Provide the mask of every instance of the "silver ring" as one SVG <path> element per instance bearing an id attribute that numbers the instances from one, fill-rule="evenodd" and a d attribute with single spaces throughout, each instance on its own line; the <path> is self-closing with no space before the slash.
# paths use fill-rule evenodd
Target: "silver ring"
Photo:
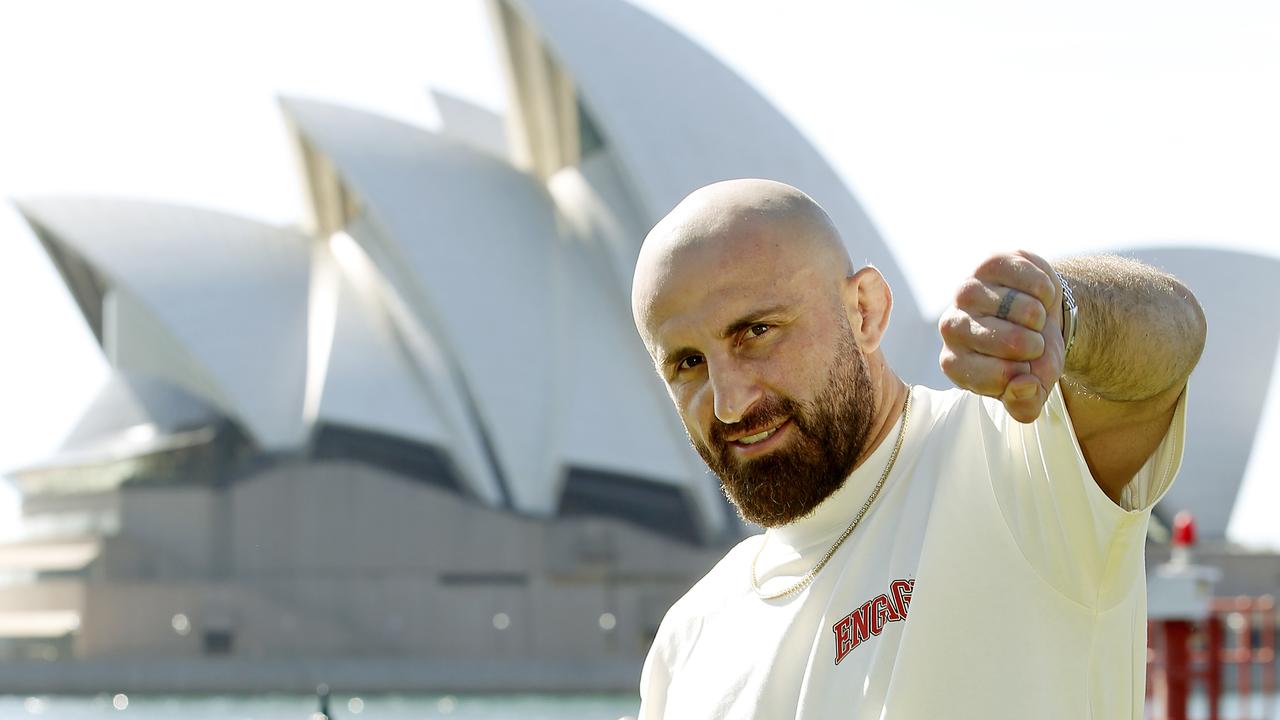
<path id="1" fill-rule="evenodd" d="M 995 318 L 1006 320 L 1009 313 L 1016 295 L 1017 291 L 1010 289 L 1003 297 L 996 313 Z"/>

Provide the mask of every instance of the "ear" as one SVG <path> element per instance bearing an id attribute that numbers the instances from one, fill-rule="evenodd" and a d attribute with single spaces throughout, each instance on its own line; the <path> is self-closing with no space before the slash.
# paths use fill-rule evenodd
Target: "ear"
<path id="1" fill-rule="evenodd" d="M 869 354 L 877 350 L 888 326 L 893 302 L 891 291 L 882 274 L 873 266 L 866 266 L 844 280 L 841 294 L 845 312 L 856 341 L 863 352 Z"/>

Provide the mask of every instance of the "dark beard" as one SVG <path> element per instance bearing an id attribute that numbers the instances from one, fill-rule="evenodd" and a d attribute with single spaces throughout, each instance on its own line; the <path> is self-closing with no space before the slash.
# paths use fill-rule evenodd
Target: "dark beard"
<path id="1" fill-rule="evenodd" d="M 805 516 L 844 484 L 868 438 L 875 409 L 874 392 L 866 361 L 851 336 L 843 336 L 825 386 L 811 403 L 771 395 L 761 399 L 740 421 L 729 426 L 713 418 L 709 434 L 710 446 L 691 441 L 710 469 L 720 478 L 722 488 L 744 520 L 765 527 L 784 525 Z M 725 437 L 730 432 L 771 426 L 784 417 L 793 424 L 787 446 L 746 462 L 736 459 Z"/>

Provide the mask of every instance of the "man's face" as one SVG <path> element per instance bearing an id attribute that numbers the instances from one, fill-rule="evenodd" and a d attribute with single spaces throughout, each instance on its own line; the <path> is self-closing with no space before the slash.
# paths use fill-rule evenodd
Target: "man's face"
<path id="1" fill-rule="evenodd" d="M 874 391 L 865 359 L 856 343 L 841 302 L 839 287 L 828 277 L 766 242 L 685 249 L 664 271 L 643 320 L 645 338 L 695 449 L 721 480 L 722 486 L 745 520 L 768 527 L 784 524 L 804 516 L 844 483 L 867 439 L 874 410 Z"/>

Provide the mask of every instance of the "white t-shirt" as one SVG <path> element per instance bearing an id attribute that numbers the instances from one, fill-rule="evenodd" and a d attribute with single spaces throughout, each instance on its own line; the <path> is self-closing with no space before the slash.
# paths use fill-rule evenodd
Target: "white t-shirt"
<path id="1" fill-rule="evenodd" d="M 882 473 L 899 430 L 896 426 L 867 461 L 809 517 L 745 540 L 733 549 L 667 613 L 644 665 L 640 719 L 707 720 L 715 718 L 905 720 L 1140 719 L 1143 715 L 1146 645 L 1144 544 L 1150 509 L 1170 486 L 1181 460 L 1185 428 L 1185 392 L 1166 438 L 1123 493 L 1124 510 L 1108 499 L 1091 477 L 1076 440 L 1058 386 L 1037 421 L 1026 426 L 1011 419 L 998 401 L 965 392 L 913 387 L 910 419 L 900 455 L 873 507 L 809 588 L 789 598 L 765 602 L 750 587 L 751 563 L 764 542 L 757 569 L 765 592 L 786 588 L 810 570 L 857 513 Z"/>

